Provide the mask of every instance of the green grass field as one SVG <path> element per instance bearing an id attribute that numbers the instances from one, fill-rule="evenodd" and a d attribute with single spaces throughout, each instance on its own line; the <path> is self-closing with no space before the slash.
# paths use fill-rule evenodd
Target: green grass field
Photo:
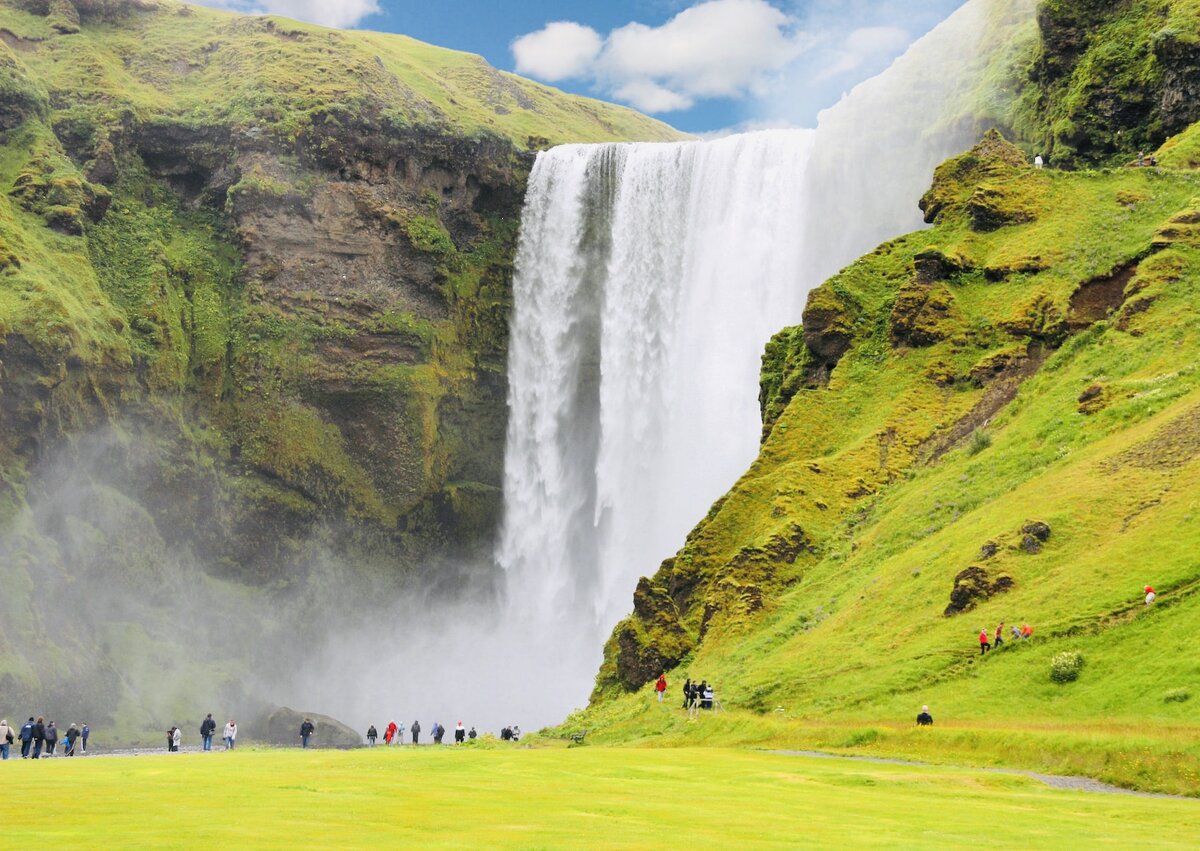
<path id="1" fill-rule="evenodd" d="M 1189 847 L 1200 833 L 1200 802 L 1057 790 L 1023 776 L 956 769 L 851 762 L 726 749 L 538 748 L 407 748 L 347 751 L 250 751 L 5 763 L 4 848 L 269 847 L 312 848 L 355 847 L 643 847 L 685 844 L 715 848 L 826 846 L 926 847 L 1001 844 L 1013 847 Z"/>

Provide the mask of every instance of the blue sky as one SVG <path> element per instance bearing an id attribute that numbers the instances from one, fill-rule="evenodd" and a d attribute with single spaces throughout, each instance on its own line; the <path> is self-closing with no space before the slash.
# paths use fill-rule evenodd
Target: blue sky
<path id="1" fill-rule="evenodd" d="M 403 33 L 442 46 L 479 53 L 497 68 L 512 70 L 566 90 L 631 105 L 689 132 L 712 132 L 730 128 L 781 125 L 812 126 L 817 113 L 858 82 L 882 70 L 911 43 L 951 13 L 964 0 L 610 0 L 606 3 L 554 0 L 200 0 L 206 4 L 253 12 L 269 12 L 330 25 Z"/>

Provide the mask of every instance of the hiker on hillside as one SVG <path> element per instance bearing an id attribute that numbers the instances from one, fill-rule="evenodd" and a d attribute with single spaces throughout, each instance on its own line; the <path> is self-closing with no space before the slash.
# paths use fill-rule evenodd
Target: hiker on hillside
<path id="1" fill-rule="evenodd" d="M 519 725 L 513 725 L 512 730 L 512 738 L 514 742 L 519 741 L 521 736 L 521 731 Z"/>
<path id="2" fill-rule="evenodd" d="M 411 726 L 411 731 L 413 744 L 416 745 L 419 743 L 419 735 L 421 731 L 421 727 L 418 720 L 414 720 Z"/>
<path id="3" fill-rule="evenodd" d="M 22 758 L 29 758 L 31 745 L 33 737 L 33 731 L 35 722 L 33 717 L 31 716 L 26 724 L 19 730 L 19 736 L 21 743 L 21 754 Z"/>
<path id="4" fill-rule="evenodd" d="M 302 747 L 308 749 L 310 738 L 315 731 L 315 727 L 310 718 L 305 718 L 300 728 L 300 735 L 302 742 Z"/>
<path id="5" fill-rule="evenodd" d="M 981 628 L 979 636 L 980 650 L 982 656 L 992 648 L 989 642 L 989 637 L 986 628 Z"/>
<path id="6" fill-rule="evenodd" d="M 690 677 L 685 680 L 683 687 L 683 693 L 684 697 L 682 707 L 685 709 L 689 708 L 691 697 L 691 684 Z"/>
<path id="7" fill-rule="evenodd" d="M 665 673 L 661 673 L 655 685 L 655 689 L 657 693 L 657 699 L 659 703 L 662 703 L 664 699 L 664 695 L 667 689 L 667 683 Z"/>
<path id="8" fill-rule="evenodd" d="M 1013 624 L 1010 628 L 1010 635 L 1011 639 L 1015 641 L 1020 639 L 1022 636 L 1021 630 L 1017 625 Z"/>
<path id="9" fill-rule="evenodd" d="M 454 733 L 455 745 L 465 743 L 466 734 L 466 730 L 461 719 L 457 724 Z"/>
<path id="10" fill-rule="evenodd" d="M 926 705 L 922 707 L 922 711 L 917 716 L 916 722 L 918 726 L 933 726 L 933 719 L 929 711 L 929 707 Z"/>
<path id="11" fill-rule="evenodd" d="M 476 739 L 478 735 L 475 727 L 473 725 L 467 734 L 469 739 L 472 740 Z"/>
<path id="12" fill-rule="evenodd" d="M 43 747 L 45 738 L 45 722 L 43 716 L 38 716 L 36 721 L 33 726 L 32 734 L 33 742 L 33 749 L 32 758 L 37 759 L 41 757 Z"/>
<path id="13" fill-rule="evenodd" d="M 65 744 L 64 749 L 64 755 L 72 758 L 75 754 L 76 743 L 79 737 L 79 730 L 77 724 L 73 723 L 69 725 L 65 734 L 64 739 Z"/>
<path id="14" fill-rule="evenodd" d="M 999 649 L 1003 643 L 1003 621 L 1001 621 L 995 630 L 994 649 Z"/>
<path id="15" fill-rule="evenodd" d="M 1041 170 L 1044 166 L 1044 161 L 1041 155 L 1039 154 L 1034 157 L 1034 168 Z"/>
<path id="16" fill-rule="evenodd" d="M 90 733 L 90 728 L 86 722 L 82 725 L 81 732 L 82 751 L 86 754 L 88 741 Z"/>
<path id="17" fill-rule="evenodd" d="M 1021 638 L 1024 640 L 1029 639 L 1033 633 L 1033 629 L 1028 623 L 1024 623 L 1021 628 Z"/>
<path id="18" fill-rule="evenodd" d="M 6 719 L 0 719 L 0 757 L 3 760 L 8 760 L 10 756 L 11 745 L 15 742 L 16 736 Z"/>
<path id="19" fill-rule="evenodd" d="M 202 751 L 211 751 L 212 742 L 216 727 L 216 723 L 210 712 L 200 726 L 200 734 L 202 738 Z"/>
<path id="20" fill-rule="evenodd" d="M 234 749 L 237 736 L 237 726 L 234 719 L 230 719 L 224 728 L 223 735 L 226 751 Z"/>
<path id="21" fill-rule="evenodd" d="M 1156 599 L 1156 594 L 1152 586 L 1146 585 L 1144 588 L 1146 605 L 1150 605 L 1154 603 Z"/>
<path id="22" fill-rule="evenodd" d="M 369 746 L 375 746 L 378 735 L 377 731 L 374 725 L 370 725 L 366 734 L 366 738 L 368 742 Z"/>

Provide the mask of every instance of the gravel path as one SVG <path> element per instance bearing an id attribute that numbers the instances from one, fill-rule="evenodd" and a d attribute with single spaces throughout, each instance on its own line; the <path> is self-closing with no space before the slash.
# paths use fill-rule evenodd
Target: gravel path
<path id="1" fill-rule="evenodd" d="M 1056 789 L 1157 798 L 1164 798 L 1194 801 L 1198 799 L 1187 796 L 1139 791 L 1115 786 L 1087 777 L 1054 775 L 1025 770 L 1000 768 L 952 766 L 890 758 L 860 756 L 801 750 L 772 750 L 767 752 L 783 755 L 864 762 L 868 763 L 937 768 L 952 770 L 974 771 L 1030 777 Z"/>

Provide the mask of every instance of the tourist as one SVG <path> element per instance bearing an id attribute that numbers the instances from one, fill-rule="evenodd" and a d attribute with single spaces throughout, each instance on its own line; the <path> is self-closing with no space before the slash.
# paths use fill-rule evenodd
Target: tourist
<path id="1" fill-rule="evenodd" d="M 512 731 L 511 727 L 507 726 L 502 728 L 500 737 L 502 741 L 510 741 L 512 738 Z"/>
<path id="2" fill-rule="evenodd" d="M 35 723 L 34 718 L 31 716 L 26 724 L 19 730 L 19 736 L 22 744 L 21 751 L 22 758 L 29 758 Z"/>
<path id="3" fill-rule="evenodd" d="M 691 683 L 690 678 L 685 679 L 683 690 L 684 698 L 682 708 L 687 709 L 689 708 L 691 697 Z"/>
<path id="4" fill-rule="evenodd" d="M 9 760 L 11 746 L 15 741 L 15 736 L 6 719 L 0 719 L 0 759 Z"/>
<path id="5" fill-rule="evenodd" d="M 701 709 L 712 710 L 714 698 L 714 688 L 706 683 L 702 683 L 701 696 Z"/>
<path id="6" fill-rule="evenodd" d="M 421 731 L 421 727 L 418 720 L 415 720 L 411 726 L 411 731 L 413 744 L 416 745 L 419 743 L 419 735 Z"/>
<path id="7" fill-rule="evenodd" d="M 1020 639 L 1022 635 L 1020 628 L 1015 624 L 1010 627 L 1010 636 L 1014 641 Z"/>
<path id="8" fill-rule="evenodd" d="M 403 738 L 405 731 L 405 727 L 402 722 L 397 725 L 394 744 L 399 745 L 403 745 Z"/>
<path id="9" fill-rule="evenodd" d="M 520 741 L 521 733 L 519 725 L 512 725 L 512 741 Z"/>
<path id="10" fill-rule="evenodd" d="M 455 745 L 465 743 L 466 731 L 462 721 L 460 720 L 457 724 L 454 734 L 455 740 Z"/>
<path id="11" fill-rule="evenodd" d="M 981 655 L 982 655 L 991 649 L 988 634 L 986 628 L 981 628 L 979 636 L 980 649 Z"/>
<path id="12" fill-rule="evenodd" d="M 302 740 L 302 748 L 308 748 L 310 739 L 316 728 L 309 718 L 305 718 L 300 728 L 300 736 Z"/>
<path id="13" fill-rule="evenodd" d="M 385 729 L 384 740 L 385 738 L 385 744 L 389 745 L 393 744 L 398 728 L 396 723 L 394 720 L 389 722 L 389 723 Z"/>
<path id="14" fill-rule="evenodd" d="M 173 751 L 177 752 L 180 750 L 182 739 L 182 729 L 176 726 L 173 731 L 172 741 Z"/>
<path id="15" fill-rule="evenodd" d="M 1144 586 L 1145 598 L 1145 604 L 1150 605 L 1154 603 L 1156 599 L 1156 594 L 1152 586 L 1148 585 Z"/>
<path id="16" fill-rule="evenodd" d="M 38 716 L 33 728 L 33 749 L 32 758 L 37 759 L 41 757 L 45 736 L 45 724 L 43 716 Z"/>
<path id="17" fill-rule="evenodd" d="M 371 725 L 368 729 L 366 736 L 369 746 L 375 746 L 378 734 L 374 725 Z"/>
<path id="18" fill-rule="evenodd" d="M 179 728 L 173 725 L 167 732 L 167 743 L 169 752 L 174 752 L 178 749 L 179 733 Z"/>
<path id="19" fill-rule="evenodd" d="M 226 751 L 234 749 L 237 736 L 237 726 L 234 719 L 230 719 L 223 730 L 223 735 Z"/>
<path id="20" fill-rule="evenodd" d="M 206 752 L 211 751 L 212 742 L 216 727 L 216 724 L 210 712 L 200 726 L 200 732 L 202 739 L 202 750 Z"/>
<path id="21" fill-rule="evenodd" d="M 1024 623 L 1021 628 L 1021 636 L 1023 640 L 1027 640 L 1031 637 L 1033 633 L 1033 629 L 1028 623 Z"/>
<path id="22" fill-rule="evenodd" d="M 55 721 L 51 720 L 45 728 L 44 735 L 46 747 L 46 756 L 51 757 L 55 755 L 55 751 L 58 739 L 58 732 Z"/>
<path id="23" fill-rule="evenodd" d="M 1040 154 L 1037 154 L 1034 159 L 1034 167 L 1039 170 L 1043 168 L 1044 164 L 1044 160 Z"/>
<path id="24" fill-rule="evenodd" d="M 922 707 L 922 711 L 918 715 L 916 721 L 918 726 L 933 726 L 933 719 L 929 712 L 929 707 L 926 705 Z"/>
<path id="25" fill-rule="evenodd" d="M 438 722 L 436 720 L 432 732 L 433 742 L 438 745 L 441 745 L 445 730 L 443 726 Z"/>
<path id="26" fill-rule="evenodd" d="M 90 728 L 86 722 L 82 725 L 81 732 L 82 751 L 86 754 L 88 741 L 90 733 Z"/>
<path id="27" fill-rule="evenodd" d="M 667 690 L 667 683 L 665 673 L 661 673 L 655 685 L 655 689 L 657 693 L 657 699 L 659 703 L 663 703 L 665 691 Z"/>
<path id="28" fill-rule="evenodd" d="M 688 715 L 689 719 L 694 719 L 698 716 L 699 708 L 700 688 L 699 684 L 693 683 L 690 687 L 688 701 Z"/>
<path id="29" fill-rule="evenodd" d="M 77 724 L 71 723 L 65 734 L 65 744 L 64 755 L 72 758 L 75 754 L 76 743 L 79 737 L 79 730 Z"/>
<path id="30" fill-rule="evenodd" d="M 1136 162 L 1137 167 L 1144 167 L 1145 163 L 1145 156 L 1144 151 L 1139 151 L 1139 153 Z"/>
<path id="31" fill-rule="evenodd" d="M 1003 643 L 1003 621 L 1001 621 L 995 630 L 994 649 L 999 649 Z"/>
<path id="32" fill-rule="evenodd" d="M 468 732 L 468 738 L 471 740 L 475 740 L 478 734 L 476 730 L 473 725 Z"/>

